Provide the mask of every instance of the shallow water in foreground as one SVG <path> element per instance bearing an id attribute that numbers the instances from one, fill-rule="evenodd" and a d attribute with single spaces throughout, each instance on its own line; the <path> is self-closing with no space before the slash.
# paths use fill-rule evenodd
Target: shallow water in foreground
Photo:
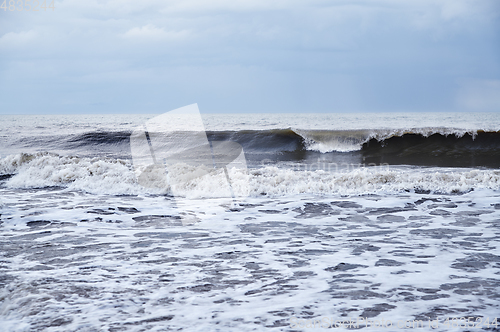
<path id="1" fill-rule="evenodd" d="M 444 326 L 446 318 L 474 317 L 475 330 L 495 330 L 492 326 L 478 325 L 479 319 L 492 321 L 500 312 L 500 192 L 486 189 L 459 195 L 420 194 L 416 193 L 360 196 L 320 195 L 249 198 L 230 208 L 230 202 L 219 200 L 176 201 L 164 196 L 118 196 L 87 194 L 60 188 L 30 189 L 24 190 L 3 188 L 2 193 L 0 280 L 0 320 L 5 331 L 258 331 L 266 329 L 273 331 L 314 330 L 300 327 L 322 318 L 325 329 L 334 320 L 358 319 L 391 321 L 393 326 L 382 331 L 398 331 L 397 322 L 422 321 L 428 331 L 428 320 L 438 320 L 438 331 L 459 330 Z M 358 328 L 371 329 L 361 323 Z"/>

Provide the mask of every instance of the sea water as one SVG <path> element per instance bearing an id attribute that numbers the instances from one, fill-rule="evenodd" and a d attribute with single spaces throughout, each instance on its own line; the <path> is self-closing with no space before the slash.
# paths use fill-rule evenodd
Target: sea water
<path id="1" fill-rule="evenodd" d="M 499 114 L 399 114 L 300 114 L 202 115 L 209 140 L 233 140 L 243 146 L 249 170 L 228 170 L 234 185 L 248 183 L 248 197 L 235 200 L 216 196 L 221 182 L 202 176 L 178 188 L 174 197 L 169 186 L 145 189 L 136 179 L 130 148 L 130 133 L 155 115 L 0 116 L 0 264 L 0 328 L 7 331 L 225 331 L 363 329 L 397 331 L 403 328 L 444 331 L 456 329 L 494 330 L 499 311 L 500 271 L 499 229 L 500 225 Z"/>

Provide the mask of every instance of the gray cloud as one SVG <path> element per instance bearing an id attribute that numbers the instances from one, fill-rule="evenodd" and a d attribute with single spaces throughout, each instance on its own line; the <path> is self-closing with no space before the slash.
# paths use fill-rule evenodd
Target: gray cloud
<path id="1" fill-rule="evenodd" d="M 195 102 L 199 103 L 202 111 L 225 112 L 402 111 L 498 110 L 497 102 L 484 102 L 480 108 L 471 106 L 482 86 L 472 82 L 500 80 L 499 16 L 500 4 L 495 0 L 449 0 L 291 1 L 234 1 L 224 0 L 208 1 L 194 0 L 172 1 L 149 0 L 143 1 L 64 1 L 57 2 L 55 11 L 25 12 L 0 11 L 0 71 L 0 113 L 68 113 L 161 112 Z M 482 98 L 490 98 L 491 93 L 483 93 Z"/>

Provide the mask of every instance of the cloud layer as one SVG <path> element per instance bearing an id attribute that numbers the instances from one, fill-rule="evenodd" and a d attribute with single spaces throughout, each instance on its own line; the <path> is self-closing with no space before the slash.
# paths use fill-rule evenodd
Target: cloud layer
<path id="1" fill-rule="evenodd" d="M 500 3 L 496 0 L 364 0 L 254 1 L 146 0 L 141 2 L 125 0 L 88 1 L 55 1 L 55 9 L 37 12 L 0 10 L 0 69 L 0 113 L 74 113 L 161 112 L 195 102 L 199 103 L 202 110 L 212 112 L 332 112 L 355 111 L 445 111 L 456 110 L 493 111 L 500 110 L 496 93 L 489 92 L 500 79 Z"/>

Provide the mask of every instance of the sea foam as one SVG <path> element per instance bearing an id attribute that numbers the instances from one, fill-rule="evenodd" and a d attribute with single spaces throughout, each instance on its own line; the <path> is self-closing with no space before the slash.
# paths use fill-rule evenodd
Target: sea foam
<path id="1" fill-rule="evenodd" d="M 232 187 L 236 192 L 255 197 L 265 195 L 274 196 L 305 193 L 314 194 L 358 194 L 415 191 L 424 191 L 444 193 L 452 193 L 465 192 L 480 188 L 493 189 L 500 189 L 500 171 L 494 170 L 442 168 L 415 168 L 391 166 L 381 167 L 362 167 L 343 171 L 331 172 L 320 170 L 312 171 L 269 166 L 244 171 L 236 168 L 229 169 Z M 167 194 L 171 192 L 167 179 L 158 182 L 159 186 L 146 188 L 139 185 L 131 163 L 123 160 L 113 159 L 66 157 L 53 154 L 40 153 L 32 155 L 23 154 L 6 157 L 0 160 L 0 169 L 2 174 L 11 174 L 10 178 L 6 179 L 4 185 L 9 188 L 29 188 L 60 187 L 92 193 L 119 195 L 142 194 Z M 180 184 L 175 188 L 176 195 L 191 198 L 216 197 L 227 197 L 229 193 L 223 172 L 219 171 L 207 176 L 203 176 Z M 182 175 L 182 167 L 188 168 L 192 166 L 179 165 L 178 173 Z"/>
<path id="2" fill-rule="evenodd" d="M 470 130 L 457 128 L 435 127 L 425 127 L 421 128 L 382 129 L 346 130 L 313 130 L 293 129 L 293 131 L 304 139 L 305 149 L 322 153 L 337 152 L 347 152 L 358 151 L 362 149 L 364 144 L 368 143 L 372 139 L 382 142 L 393 137 L 401 137 L 405 135 L 420 135 L 424 137 L 428 137 L 433 135 L 450 136 L 454 136 L 458 138 L 462 137 L 467 134 L 474 138 L 478 135 L 478 130 Z"/>

